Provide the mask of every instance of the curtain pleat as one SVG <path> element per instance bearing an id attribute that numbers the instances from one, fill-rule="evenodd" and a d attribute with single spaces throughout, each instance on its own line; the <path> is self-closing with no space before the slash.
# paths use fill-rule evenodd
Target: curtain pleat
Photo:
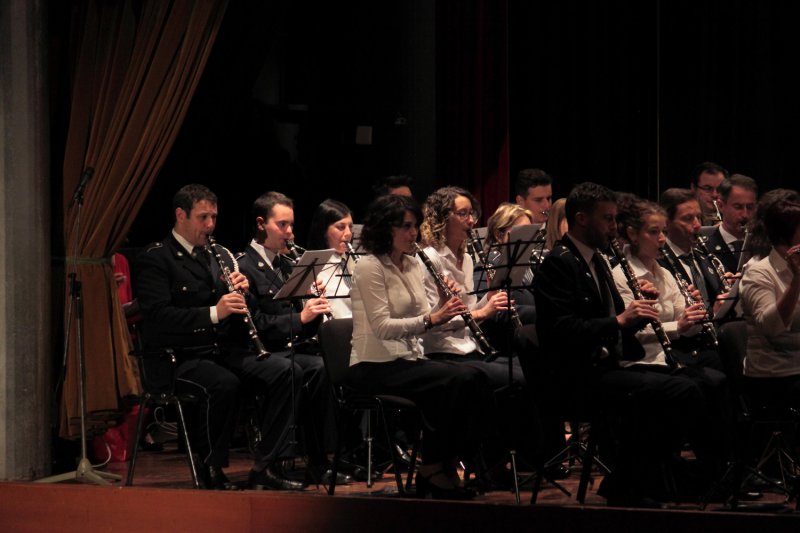
<path id="1" fill-rule="evenodd" d="M 74 269 L 82 286 L 87 413 L 117 410 L 119 398 L 138 392 L 135 370 L 128 356 L 130 346 L 126 322 L 118 298 L 109 257 L 121 246 L 174 142 L 213 45 L 227 5 L 227 0 L 195 0 L 103 1 L 76 2 L 73 34 L 76 40 L 69 122 L 63 167 L 64 233 L 68 272 Z M 70 329 L 66 373 L 61 399 L 60 432 L 63 437 L 79 435 L 79 401 L 77 347 L 77 323 L 73 318 Z M 68 204 L 85 168 L 94 168 L 94 174 L 86 189 L 79 229 L 76 227 L 77 206 Z"/>

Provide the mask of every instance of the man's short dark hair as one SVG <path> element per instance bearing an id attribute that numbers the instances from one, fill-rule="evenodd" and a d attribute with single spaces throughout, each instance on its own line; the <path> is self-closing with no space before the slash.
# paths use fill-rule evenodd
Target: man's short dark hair
<path id="1" fill-rule="evenodd" d="M 552 185 L 552 177 L 543 170 L 535 168 L 528 168 L 520 171 L 517 176 L 515 182 L 515 188 L 516 194 L 524 198 L 527 197 L 529 188 L 540 186 Z"/>
<path id="2" fill-rule="evenodd" d="M 270 191 L 263 194 L 255 200 L 252 209 L 252 213 L 251 220 L 253 221 L 254 227 L 256 218 L 260 217 L 267 221 L 272 215 L 272 211 L 275 205 L 283 205 L 293 209 L 293 201 L 288 197 L 280 192 Z"/>
<path id="3" fill-rule="evenodd" d="M 417 227 L 422 221 L 422 212 L 418 203 L 411 197 L 387 194 L 374 200 L 367 210 L 361 235 L 361 244 L 369 252 L 376 255 L 389 254 L 392 250 L 392 228 L 403 226 L 406 211 L 410 212 L 416 217 Z"/>
<path id="4" fill-rule="evenodd" d="M 400 175 L 392 175 L 381 178 L 373 185 L 373 190 L 375 198 L 389 194 L 390 190 L 405 187 L 411 188 L 413 184 L 413 178 L 407 175 L 402 174 Z"/>
<path id="5" fill-rule="evenodd" d="M 570 192 L 567 198 L 565 208 L 566 217 L 569 227 L 574 224 L 577 212 L 583 212 L 589 214 L 593 213 L 597 205 L 602 202 L 609 202 L 616 203 L 616 194 L 611 190 L 604 186 L 590 182 L 584 182 L 575 186 Z"/>
<path id="6" fill-rule="evenodd" d="M 756 182 L 753 178 L 740 174 L 734 174 L 729 177 L 731 178 L 726 178 L 719 187 L 719 193 L 721 198 L 725 201 L 727 201 L 733 186 L 736 186 L 752 192 L 757 196 L 758 194 L 758 187 Z"/>
<path id="7" fill-rule="evenodd" d="M 207 201 L 216 206 L 218 202 L 217 196 L 206 186 L 199 184 L 187 184 L 177 191 L 173 198 L 173 214 L 176 209 L 180 208 L 189 215 L 195 204 L 200 201 Z"/>
<path id="8" fill-rule="evenodd" d="M 668 220 L 673 220 L 677 211 L 678 206 L 689 201 L 694 201 L 699 202 L 695 193 L 691 189 L 677 188 L 670 188 L 662 193 L 660 199 L 660 205 L 667 211 Z"/>
<path id="9" fill-rule="evenodd" d="M 722 173 L 725 179 L 729 178 L 729 174 L 727 170 L 717 163 L 707 161 L 702 163 L 701 163 L 694 168 L 692 175 L 692 183 L 696 186 L 698 185 L 700 176 L 705 173 L 714 174 Z"/>

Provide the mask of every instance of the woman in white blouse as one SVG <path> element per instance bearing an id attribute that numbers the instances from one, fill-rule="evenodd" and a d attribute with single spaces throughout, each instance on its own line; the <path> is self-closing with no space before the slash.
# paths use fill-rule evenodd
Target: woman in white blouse
<path id="1" fill-rule="evenodd" d="M 355 259 L 347 255 L 347 245 L 351 242 L 353 235 L 353 220 L 351 210 L 344 203 L 331 199 L 326 199 L 317 207 L 312 218 L 307 244 L 309 249 L 316 250 L 333 249 L 334 253 L 329 260 L 329 264 L 322 269 L 318 276 L 325 290 L 325 295 L 328 299 L 332 314 L 334 318 L 352 318 L 352 308 L 349 296 L 350 292 L 352 270 L 355 264 Z"/>
<path id="2" fill-rule="evenodd" d="M 748 326 L 747 354 L 744 363 L 744 373 L 754 393 L 766 400 L 800 407 L 800 201 L 784 200 L 775 203 L 767 209 L 763 222 L 772 247 L 767 256 L 751 265 L 743 276 L 740 290 L 742 307 Z"/>
<path id="3" fill-rule="evenodd" d="M 673 452 L 688 438 L 708 480 L 713 481 L 720 474 L 727 451 L 725 442 L 730 430 L 730 418 L 725 375 L 720 371 L 710 367 L 697 365 L 678 368 L 668 366 L 663 348 L 650 324 L 637 332 L 636 336 L 644 350 L 644 357 L 635 361 L 620 361 L 621 370 L 606 372 L 601 379 L 609 381 L 629 390 L 642 402 L 647 405 L 639 422 L 645 430 L 639 438 L 652 440 L 643 444 L 644 448 L 664 446 L 664 451 Z M 671 342 L 699 334 L 706 311 L 697 291 L 693 292 L 696 303 L 687 306 L 670 271 L 660 266 L 657 260 L 666 241 L 665 233 L 667 216 L 663 208 L 649 201 L 639 200 L 630 203 L 618 219 L 620 232 L 625 234 L 630 245 L 625 246 L 624 254 L 637 282 L 644 281 L 646 290 L 658 292 L 656 307 L 663 328 Z M 633 301 L 633 294 L 619 264 L 612 271 L 616 287 L 626 307 Z"/>
<path id="4" fill-rule="evenodd" d="M 421 216 L 419 207 L 412 198 L 390 195 L 378 198 L 368 209 L 362 234 L 362 245 L 371 254 L 363 256 L 354 269 L 351 297 L 353 309 L 353 336 L 348 381 L 357 390 L 369 393 L 396 394 L 411 399 L 420 407 L 428 426 L 424 430 L 423 463 L 417 474 L 417 494 L 443 498 L 465 499 L 471 495 L 460 486 L 456 471 L 457 460 L 473 453 L 485 422 L 483 412 L 492 395 L 482 375 L 471 368 L 423 358 L 419 338 L 422 333 L 440 327 L 466 310 L 460 298 L 442 298 L 435 311 L 431 311 L 423 284 L 424 268 L 413 255 Z"/>

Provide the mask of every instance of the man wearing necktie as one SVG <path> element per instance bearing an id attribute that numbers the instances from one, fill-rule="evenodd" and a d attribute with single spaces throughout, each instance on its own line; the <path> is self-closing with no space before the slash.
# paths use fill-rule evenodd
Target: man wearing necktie
<path id="1" fill-rule="evenodd" d="M 740 263 L 744 265 L 744 261 L 740 262 L 747 228 L 754 216 L 756 207 L 758 190 L 756 182 L 750 177 L 739 174 L 734 174 L 720 185 L 720 195 L 719 208 L 723 218 L 721 223 L 709 238 L 708 248 L 724 265 L 725 272 L 737 274 Z"/>
<path id="2" fill-rule="evenodd" d="M 324 314 L 330 312 L 330 305 L 325 297 L 314 297 L 311 293 L 305 301 L 274 300 L 274 296 L 292 273 L 293 260 L 285 255 L 287 240 L 293 240 L 294 213 L 292 200 L 279 192 L 267 192 L 255 200 L 251 211 L 256 233 L 239 260 L 241 270 L 247 277 L 259 305 L 252 317 L 265 347 L 273 353 L 272 357 L 293 360 L 296 375 L 300 377 L 303 385 L 298 408 L 298 419 L 304 431 L 298 435 L 302 442 L 311 467 L 310 480 L 328 481 L 329 472 L 325 450 L 326 436 L 331 434 L 333 416 L 330 389 L 322 358 L 319 354 L 314 338 Z M 296 450 L 286 449 L 280 456 L 284 459 L 293 459 Z M 336 483 L 349 481 L 342 475 Z M 290 342 L 294 348 L 293 353 L 288 347 Z"/>
<path id="3" fill-rule="evenodd" d="M 613 475 L 608 476 L 601 487 L 601 493 L 613 505 L 646 505 L 648 473 L 655 471 L 664 453 L 664 442 L 681 436 L 679 432 L 688 431 L 694 435 L 701 435 L 697 422 L 703 419 L 705 402 L 700 386 L 677 370 L 651 369 L 651 365 L 632 365 L 620 368 L 619 360 L 635 362 L 644 357 L 644 350 L 634 334 L 649 321 L 658 318 L 654 299 L 633 300 L 626 308 L 610 274 L 608 265 L 598 254 L 616 234 L 616 195 L 608 189 L 593 183 L 582 183 L 573 188 L 567 199 L 566 210 L 569 231 L 553 248 L 539 270 L 534 288 L 537 315 L 536 322 L 542 358 L 541 380 L 535 386 L 547 388 L 539 393 L 545 399 L 552 396 L 551 403 L 542 408 L 556 410 L 566 416 L 584 417 L 598 409 L 610 418 L 623 420 L 616 434 L 618 445 L 612 454 Z M 706 451 L 704 438 L 698 437 L 693 444 L 696 450 Z M 641 289 L 646 296 L 654 290 L 652 283 L 644 282 Z"/>
<path id="4" fill-rule="evenodd" d="M 212 260 L 208 248 L 208 237 L 215 229 L 217 214 L 217 196 L 205 186 L 193 184 L 181 188 L 173 199 L 175 221 L 172 231 L 162 242 L 151 245 L 137 259 L 137 293 L 143 316 L 142 338 L 146 349 L 172 348 L 178 359 L 176 391 L 196 395 L 200 401 L 187 407 L 187 432 L 200 459 L 199 476 L 204 489 L 235 489 L 221 469 L 228 466 L 229 443 L 239 408 L 239 398 L 243 389 L 271 398 L 271 410 L 261 424 L 264 434 L 263 447 L 255 452 L 254 469 L 266 476 L 273 488 L 301 490 L 302 484 L 277 477 L 271 470 L 277 451 L 283 448 L 291 421 L 291 372 L 288 362 L 278 358 L 257 359 L 242 318 L 248 310 L 249 286 L 248 279 L 237 270 L 231 253 L 219 245 L 220 256 L 230 271 L 230 278 L 237 292 L 228 292 L 227 284 L 221 278 L 216 259 Z"/>

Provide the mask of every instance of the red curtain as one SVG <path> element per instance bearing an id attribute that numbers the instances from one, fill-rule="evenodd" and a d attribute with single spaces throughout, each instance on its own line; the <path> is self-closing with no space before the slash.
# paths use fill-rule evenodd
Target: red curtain
<path id="1" fill-rule="evenodd" d="M 75 270 L 81 283 L 83 298 L 87 412 L 117 410 L 119 397 L 138 392 L 136 376 L 128 356 L 129 342 L 126 323 L 117 293 L 110 257 L 121 246 L 177 135 L 215 40 L 228 0 L 91 0 L 76 3 L 73 15 L 73 59 L 69 119 L 63 168 L 64 236 L 68 271 Z M 67 436 L 79 434 L 79 407 L 76 321 L 72 319 L 65 378 L 60 405 L 60 434 Z M 94 168 L 94 175 L 87 185 L 79 229 L 76 225 L 77 205 L 68 204 L 85 168 Z"/>
<path id="2" fill-rule="evenodd" d="M 453 184 L 467 188 L 479 199 L 485 219 L 494 211 L 498 204 L 510 199 L 508 119 L 508 0 L 444 0 L 437 2 L 436 60 L 437 76 L 437 167 L 439 185 Z"/>

